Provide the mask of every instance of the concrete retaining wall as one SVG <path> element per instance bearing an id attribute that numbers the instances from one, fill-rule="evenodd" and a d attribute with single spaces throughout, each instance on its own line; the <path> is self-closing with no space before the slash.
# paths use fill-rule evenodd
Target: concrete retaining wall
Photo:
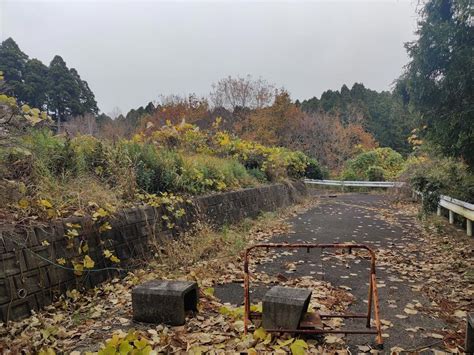
<path id="1" fill-rule="evenodd" d="M 30 228 L 23 230 L 0 231 L 0 321 L 19 319 L 29 316 L 32 309 L 36 310 L 50 304 L 56 296 L 72 288 L 90 288 L 115 276 L 119 276 L 136 267 L 149 256 L 150 243 L 158 243 L 163 238 L 177 237 L 193 223 L 199 220 L 205 221 L 216 227 L 237 222 L 247 217 L 253 218 L 263 211 L 271 211 L 295 203 L 306 194 L 306 189 L 302 181 L 289 184 L 276 184 L 194 198 L 191 204 L 185 204 L 186 215 L 175 221 L 176 227 L 171 230 L 167 229 L 163 216 L 168 215 L 164 207 L 141 206 L 122 210 L 114 215 L 110 222 L 112 229 L 104 233 L 99 233 L 90 218 L 71 218 L 57 221 L 47 226 Z M 88 254 L 95 262 L 94 268 L 79 276 L 75 276 L 69 261 L 63 266 L 57 263 L 57 259 L 64 258 L 67 262 L 80 255 L 77 249 L 81 242 L 87 244 L 89 248 Z M 67 248 L 66 223 L 80 223 L 79 236 L 74 238 L 75 246 Z M 118 265 L 105 258 L 103 252 L 107 248 L 122 261 Z M 117 271 L 117 267 L 124 268 Z"/>

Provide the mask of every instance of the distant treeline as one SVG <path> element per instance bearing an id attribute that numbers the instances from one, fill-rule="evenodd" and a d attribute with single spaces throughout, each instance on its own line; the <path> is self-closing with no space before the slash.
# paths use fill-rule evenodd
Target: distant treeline
<path id="1" fill-rule="evenodd" d="M 315 97 L 301 102 L 301 107 L 303 111 L 311 113 L 322 112 L 337 114 L 345 124 L 352 122 L 361 122 L 366 130 L 371 133 L 381 146 L 390 147 L 402 153 L 407 153 L 412 151 L 407 139 L 415 124 L 415 117 L 414 113 L 410 112 L 400 92 L 396 89 L 392 92 L 385 91 L 379 92 L 367 88 L 361 83 L 355 83 L 350 90 L 345 84 L 341 87 L 340 91 L 326 90 L 319 99 Z"/>

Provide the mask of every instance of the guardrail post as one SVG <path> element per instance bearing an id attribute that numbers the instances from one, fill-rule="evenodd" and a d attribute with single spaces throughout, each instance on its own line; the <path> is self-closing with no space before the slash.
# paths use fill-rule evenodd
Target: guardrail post
<path id="1" fill-rule="evenodd" d="M 437 215 L 440 216 L 441 216 L 442 210 L 441 211 L 441 206 L 438 205 L 437 210 Z"/>
<path id="2" fill-rule="evenodd" d="M 472 232 L 472 221 L 470 219 L 466 219 L 466 228 L 467 234 L 468 236 L 472 236 L 473 235 Z"/>
<path id="3" fill-rule="evenodd" d="M 454 223 L 454 212 L 450 210 L 449 211 L 449 223 L 452 224 Z"/>

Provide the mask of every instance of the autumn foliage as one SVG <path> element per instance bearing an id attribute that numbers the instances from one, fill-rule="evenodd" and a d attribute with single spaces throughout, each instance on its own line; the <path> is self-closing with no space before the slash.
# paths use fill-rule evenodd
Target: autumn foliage
<path id="1" fill-rule="evenodd" d="M 271 106 L 261 109 L 252 111 L 246 118 L 235 125 L 235 130 L 238 135 L 246 139 L 257 141 L 263 144 L 283 146 L 296 150 L 300 150 L 315 158 L 323 165 L 332 170 L 339 170 L 345 161 L 363 150 L 375 148 L 377 143 L 371 134 L 367 132 L 360 123 L 353 123 L 343 124 L 339 116 L 322 112 L 310 114 L 304 112 L 292 102 L 288 93 L 283 91 L 277 95 L 274 102 Z"/>

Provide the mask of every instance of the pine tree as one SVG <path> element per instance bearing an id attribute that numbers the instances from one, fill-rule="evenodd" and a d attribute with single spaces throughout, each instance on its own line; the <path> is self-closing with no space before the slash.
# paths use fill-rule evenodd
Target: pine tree
<path id="1" fill-rule="evenodd" d="M 80 111 L 80 104 L 78 99 L 80 94 L 80 88 L 75 78 L 71 74 L 64 61 L 59 55 L 54 57 L 49 66 L 48 75 L 48 90 L 47 94 L 48 98 L 48 109 L 56 120 L 59 131 L 60 122 L 65 120 L 75 112 Z"/>
<path id="2" fill-rule="evenodd" d="M 2 71 L 7 84 L 6 88 L 8 93 L 18 98 L 20 102 L 24 102 L 24 78 L 25 66 L 29 56 L 22 52 L 16 42 L 11 37 L 1 43 L 0 48 L 0 71 Z"/>
<path id="3" fill-rule="evenodd" d="M 25 66 L 24 79 L 24 92 L 23 101 L 29 104 L 34 107 L 45 109 L 47 102 L 47 94 L 46 90 L 48 83 L 48 67 L 41 62 L 37 59 L 32 59 L 27 62 Z"/>

